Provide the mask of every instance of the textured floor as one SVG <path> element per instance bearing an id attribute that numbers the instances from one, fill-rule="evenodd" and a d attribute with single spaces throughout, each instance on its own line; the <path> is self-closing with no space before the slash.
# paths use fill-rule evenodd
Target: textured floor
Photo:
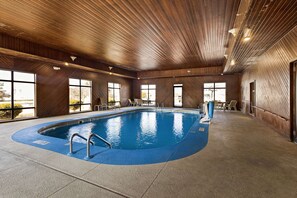
<path id="1" fill-rule="evenodd" d="M 92 163 L 72 158 L 52 152 L 13 142 L 10 138 L 11 134 L 22 128 L 45 122 L 72 117 L 82 117 L 92 113 L 82 114 L 25 121 L 4 124 L 0 124 L 0 197 L 229 197 L 297 197 L 297 145 L 291 143 L 285 138 L 279 135 L 269 127 L 238 112 L 215 112 L 215 116 L 210 127 L 209 136 L 209 142 L 205 149 L 189 157 L 171 162 L 141 166 L 116 166 Z"/>

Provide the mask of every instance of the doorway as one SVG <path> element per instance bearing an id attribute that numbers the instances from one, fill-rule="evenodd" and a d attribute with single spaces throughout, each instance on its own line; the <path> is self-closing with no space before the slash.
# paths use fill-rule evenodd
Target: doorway
<path id="1" fill-rule="evenodd" d="M 296 143 L 297 141 L 296 135 L 297 127 L 297 118 L 296 114 L 297 110 L 297 99 L 296 101 L 297 95 L 297 71 L 297 61 L 295 61 L 290 63 L 290 139 L 291 141 Z"/>
<path id="2" fill-rule="evenodd" d="M 254 116 L 255 116 L 254 108 L 256 105 L 256 81 L 252 82 L 250 84 L 250 98 L 249 113 Z"/>
<path id="3" fill-rule="evenodd" d="M 181 107 L 183 106 L 182 102 L 183 104 L 182 97 L 183 85 L 181 84 L 174 84 L 174 95 L 173 93 L 174 97 L 174 107 Z"/>

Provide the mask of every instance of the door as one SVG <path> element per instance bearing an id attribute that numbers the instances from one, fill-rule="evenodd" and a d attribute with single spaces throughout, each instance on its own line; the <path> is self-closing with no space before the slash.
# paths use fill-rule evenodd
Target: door
<path id="1" fill-rule="evenodd" d="M 180 107 L 184 106 L 182 104 L 182 88 L 183 88 L 182 84 L 174 84 L 174 107 Z"/>
<path id="2" fill-rule="evenodd" d="M 250 105 L 249 112 L 250 114 L 254 115 L 254 106 L 256 106 L 256 85 L 255 83 L 257 82 L 253 81 L 255 82 L 251 82 L 250 85 L 250 103 L 249 107 Z"/>

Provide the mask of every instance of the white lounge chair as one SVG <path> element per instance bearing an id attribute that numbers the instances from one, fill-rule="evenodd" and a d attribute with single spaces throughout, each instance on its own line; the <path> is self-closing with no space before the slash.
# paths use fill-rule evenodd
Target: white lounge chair
<path id="1" fill-rule="evenodd" d="M 98 98 L 98 105 L 95 105 L 94 108 L 95 112 L 97 109 L 98 111 L 102 109 L 103 111 L 104 109 L 107 110 L 108 106 L 104 101 L 104 99 L 102 98 Z"/>
<path id="2" fill-rule="evenodd" d="M 128 106 L 136 106 L 136 102 L 131 100 L 132 99 L 128 99 Z"/>
<path id="3" fill-rule="evenodd" d="M 136 104 L 136 106 L 143 106 L 143 102 L 142 99 L 134 99 L 134 100 Z"/>
<path id="4" fill-rule="evenodd" d="M 224 112 L 226 109 L 231 110 L 232 110 L 232 107 L 236 112 L 237 110 L 237 106 L 236 108 L 237 101 L 235 100 L 231 100 L 230 103 L 225 105 L 224 108 Z"/>

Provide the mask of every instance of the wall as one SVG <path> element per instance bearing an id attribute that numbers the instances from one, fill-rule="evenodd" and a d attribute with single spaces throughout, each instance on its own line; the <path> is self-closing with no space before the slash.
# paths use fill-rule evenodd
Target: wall
<path id="1" fill-rule="evenodd" d="M 255 80 L 256 82 L 256 105 L 259 109 L 255 109 L 256 114 L 256 118 L 264 121 L 276 128 L 280 133 L 289 136 L 289 125 L 290 109 L 289 104 L 290 94 L 290 90 L 289 86 L 290 82 L 290 77 L 289 66 L 290 62 L 297 59 L 297 27 L 296 27 L 261 56 L 258 59 L 256 64 L 252 66 L 244 72 L 241 81 L 242 109 L 244 113 L 248 113 L 250 96 L 249 89 L 249 83 Z"/>
<path id="2" fill-rule="evenodd" d="M 98 97 L 104 97 L 107 101 L 107 83 L 112 82 L 121 83 L 121 103 L 126 106 L 127 102 L 127 99 L 132 97 L 133 80 L 126 78 L 117 77 L 115 76 L 81 70 L 72 68 L 62 67 L 60 71 L 53 70 L 53 65 L 45 62 L 25 60 L 14 57 L 0 55 L 0 69 L 2 69 L 29 72 L 37 74 L 36 84 L 37 82 L 37 117 L 44 117 L 62 115 L 68 114 L 69 110 L 68 106 L 69 102 L 69 95 L 68 78 L 78 78 L 92 80 L 92 104 L 94 105 L 98 103 Z"/>
<path id="3" fill-rule="evenodd" d="M 157 98 L 157 103 L 164 103 L 165 106 L 169 107 L 173 107 L 173 84 L 179 84 L 179 83 L 183 84 L 183 107 L 188 108 L 197 108 L 198 105 L 203 102 L 203 83 L 210 82 L 226 82 L 226 86 L 227 90 L 226 97 L 227 101 L 234 99 L 239 101 L 240 80 L 240 76 L 236 74 L 237 75 L 211 76 L 196 77 L 162 78 L 154 79 L 138 80 L 134 80 L 134 98 L 140 98 L 140 84 L 156 84 L 157 88 L 156 92 Z"/>

